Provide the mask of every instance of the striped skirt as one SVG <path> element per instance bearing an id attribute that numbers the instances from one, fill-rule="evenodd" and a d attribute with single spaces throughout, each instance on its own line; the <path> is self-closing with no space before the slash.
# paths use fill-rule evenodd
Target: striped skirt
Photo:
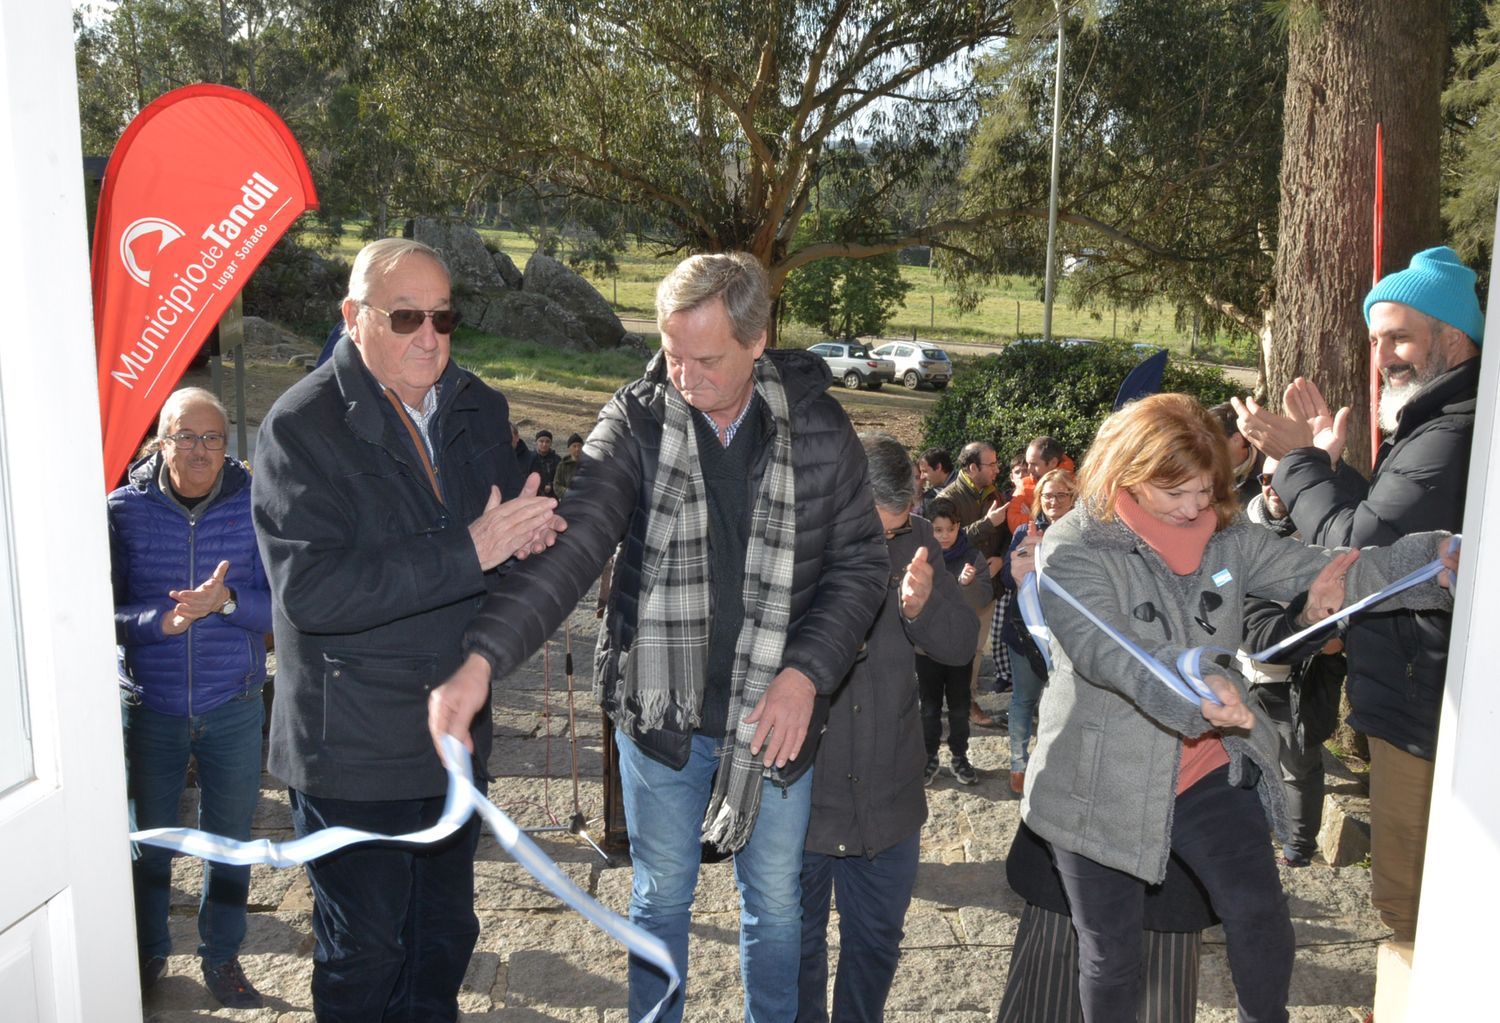
<path id="1" fill-rule="evenodd" d="M 1078 945 L 1070 917 L 1027 903 L 1022 912 L 1004 994 L 996 1023 L 1084 1023 L 1078 993 Z M 1141 999 L 1137 1018 L 1140 1023 L 1190 1023 L 1196 1016 L 1201 932 L 1163 932 L 1143 930 Z"/>

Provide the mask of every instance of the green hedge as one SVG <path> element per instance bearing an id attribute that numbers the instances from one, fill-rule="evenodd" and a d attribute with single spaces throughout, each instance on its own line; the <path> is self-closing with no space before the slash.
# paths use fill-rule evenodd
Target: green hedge
<path id="1" fill-rule="evenodd" d="M 993 444 L 1002 461 L 1001 479 L 1005 479 L 1004 463 L 1037 435 L 1050 435 L 1058 439 L 1070 455 L 1079 462 L 1103 419 L 1110 413 L 1121 382 L 1146 354 L 1123 342 L 1068 346 L 1055 343 L 1032 342 L 1009 345 L 997 355 L 967 361 L 923 422 L 925 444 L 945 447 L 955 456 L 969 440 L 987 440 Z M 1193 394 L 1207 406 L 1222 402 L 1240 391 L 1219 369 L 1185 364 L 1169 355 L 1162 390 Z"/>

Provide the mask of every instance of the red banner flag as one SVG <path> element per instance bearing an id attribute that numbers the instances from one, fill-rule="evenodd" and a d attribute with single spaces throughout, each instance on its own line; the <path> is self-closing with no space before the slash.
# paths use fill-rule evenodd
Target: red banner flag
<path id="1" fill-rule="evenodd" d="M 305 210 L 318 206 L 312 180 L 296 139 L 275 112 L 247 92 L 204 83 L 175 90 L 153 101 L 131 122 L 114 149 L 105 174 L 97 214 L 92 261 L 94 310 L 106 484 L 113 487 L 128 467 L 138 443 L 188 363 L 274 244 Z"/>

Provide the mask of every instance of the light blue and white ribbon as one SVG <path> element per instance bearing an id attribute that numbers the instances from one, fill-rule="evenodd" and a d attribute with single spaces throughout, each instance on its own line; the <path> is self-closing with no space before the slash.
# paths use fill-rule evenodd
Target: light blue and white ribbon
<path id="1" fill-rule="evenodd" d="M 1018 606 L 1027 629 L 1041 652 L 1049 672 L 1052 667 L 1050 656 L 1051 629 L 1044 622 L 1038 590 L 1043 587 L 1060 597 L 1097 627 L 1177 694 L 1194 704 L 1204 700 L 1217 704 L 1221 703 L 1204 681 L 1204 663 L 1217 655 L 1235 656 L 1233 652 L 1217 647 L 1196 647 L 1184 650 L 1177 658 L 1174 667 L 1169 667 L 1094 613 L 1046 574 L 1034 571 L 1027 574 L 1018 589 Z M 1249 654 L 1250 659 L 1264 662 L 1301 643 L 1312 635 L 1402 591 L 1432 579 L 1446 568 L 1439 558 L 1263 650 Z M 1462 537 L 1454 534 L 1449 543 L 1449 553 L 1457 552 Z"/>
<path id="2" fill-rule="evenodd" d="M 420 845 L 437 842 L 453 834 L 476 811 L 508 854 L 556 896 L 629 951 L 664 972 L 669 982 L 662 1000 L 642 1020 L 651 1023 L 680 984 L 680 977 L 666 945 L 658 938 L 603 906 L 573 883 L 541 849 L 473 784 L 469 754 L 455 737 L 445 735 L 443 752 L 449 785 L 443 812 L 437 823 L 421 831 L 392 836 L 345 827 L 328 828 L 293 840 L 278 843 L 265 839 L 239 841 L 188 828 L 161 828 L 131 833 L 130 840 L 233 866 L 263 864 L 281 868 L 296 866 L 352 845 L 375 841 Z"/>

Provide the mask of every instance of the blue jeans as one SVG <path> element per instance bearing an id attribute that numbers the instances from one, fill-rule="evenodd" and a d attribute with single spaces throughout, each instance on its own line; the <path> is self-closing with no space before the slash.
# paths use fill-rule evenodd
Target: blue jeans
<path id="1" fill-rule="evenodd" d="M 128 702 L 122 704 L 129 818 L 131 831 L 180 826 L 178 810 L 190 759 L 196 760 L 200 804 L 196 828 L 240 841 L 251 837 L 252 818 L 260 793 L 264 712 L 261 685 L 257 685 L 206 714 L 181 717 L 162 714 Z M 199 954 L 208 964 L 217 965 L 236 957 L 245 934 L 250 868 L 206 862 L 198 914 Z M 171 944 L 168 926 L 172 852 L 155 846 L 133 845 L 132 869 L 139 954 L 142 960 L 170 954 Z"/>
<path id="2" fill-rule="evenodd" d="M 904 923 L 919 866 L 920 831 L 869 859 L 861 855 L 838 857 L 804 851 L 801 880 L 803 917 L 801 963 L 798 983 L 799 1005 L 796 1023 L 825 1023 L 830 1019 L 827 1010 L 827 929 L 831 897 L 836 894 L 839 910 L 839 961 L 834 984 L 832 1020 L 836 1023 L 879 1023 L 884 1017 L 884 1007 L 899 960 Z"/>
<path id="3" fill-rule="evenodd" d="M 1294 934 L 1258 795 L 1254 790 L 1230 787 L 1227 766 L 1216 769 L 1176 798 L 1170 845 L 1202 885 L 1224 926 L 1227 952 L 1241 1023 L 1285 1023 L 1294 953 Z M 1068 897 L 1079 945 L 1079 990 L 1086 1023 L 1134 1022 L 1139 998 L 1145 881 L 1054 845 L 1055 863 Z"/>
<path id="4" fill-rule="evenodd" d="M 1025 772 L 1029 761 L 1029 743 L 1035 731 L 1038 704 L 1042 689 L 1046 681 L 1045 677 L 1038 676 L 1027 657 L 1018 651 L 1012 650 L 1011 655 L 1013 688 L 1008 715 L 1008 727 L 1011 750 L 1011 772 Z"/>
<path id="5" fill-rule="evenodd" d="M 306 867 L 314 897 L 312 924 L 316 942 L 311 990 L 318 1023 L 426 1023 L 457 1020 L 457 996 L 480 929 L 474 909 L 473 865 L 481 825 L 476 815 L 444 842 L 420 847 L 371 844 L 352 846 L 311 862 Z M 292 788 L 289 792 L 295 834 L 300 837 L 328 827 L 345 826 L 391 835 L 413 832 L 437 823 L 445 797 L 382 801 L 354 801 L 312 796 Z"/>
<path id="6" fill-rule="evenodd" d="M 719 761 L 720 740 L 698 734 L 693 737 L 689 762 L 679 771 L 648 758 L 623 732 L 616 730 L 621 784 L 633 865 L 630 919 L 666 943 L 685 985 L 691 908 L 701 860 L 701 828 Z M 786 789 L 764 780 L 759 810 L 750 840 L 734 856 L 735 877 L 741 898 L 740 954 L 747 1023 L 790 1023 L 795 1019 L 801 936 L 800 871 L 811 802 L 812 769 Z M 666 992 L 666 976 L 634 956 L 629 961 L 629 1019 L 639 1021 Z M 665 1023 L 678 1023 L 684 1014 L 684 990 L 678 989 L 660 1017 Z"/>

